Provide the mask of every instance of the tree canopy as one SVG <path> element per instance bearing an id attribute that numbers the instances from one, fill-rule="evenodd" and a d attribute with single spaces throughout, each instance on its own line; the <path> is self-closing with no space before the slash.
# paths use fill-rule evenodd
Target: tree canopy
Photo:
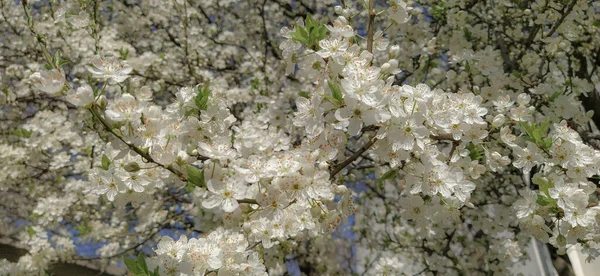
<path id="1" fill-rule="evenodd" d="M 54 263 L 83 262 L 102 270 L 109 265 L 125 265 L 131 275 L 510 275 L 513 264 L 528 259 L 524 250 L 532 237 L 550 245 L 561 255 L 572 245 L 581 245 L 590 260 L 600 256 L 600 214 L 598 185 L 600 177 L 600 72 L 600 2 L 579 0 L 422 0 L 224 0 L 218 1 L 0 0 L 0 237 L 29 250 L 16 262 L 0 259 L 0 275 L 42 275 Z M 86 243 L 98 248 L 92 255 L 77 249 Z"/>

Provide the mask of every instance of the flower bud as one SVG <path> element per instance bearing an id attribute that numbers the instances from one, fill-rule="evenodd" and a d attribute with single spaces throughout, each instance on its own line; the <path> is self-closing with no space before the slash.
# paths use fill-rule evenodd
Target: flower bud
<path id="1" fill-rule="evenodd" d="M 446 72 L 446 78 L 451 80 L 455 78 L 456 78 L 457 74 L 454 70 L 450 70 Z"/>
<path id="2" fill-rule="evenodd" d="M 349 9 L 345 9 L 342 11 L 342 15 L 347 18 L 351 17 L 351 15 L 352 15 L 350 10 Z"/>
<path id="3" fill-rule="evenodd" d="M 136 96 L 137 99 L 141 101 L 149 101 L 152 99 L 153 93 L 149 86 L 144 86 L 140 88 Z"/>
<path id="4" fill-rule="evenodd" d="M 399 55 L 400 51 L 400 46 L 398 45 L 393 45 L 390 47 L 389 54 L 391 57 L 395 57 Z"/>
<path id="5" fill-rule="evenodd" d="M 342 14 L 343 10 L 344 9 L 340 6 L 338 5 L 334 7 L 334 12 L 337 14 Z"/>
<path id="6" fill-rule="evenodd" d="M 107 106 L 108 102 L 108 101 L 105 95 L 101 95 L 97 100 L 98 106 L 100 109 L 101 110 L 105 110 Z"/>
<path id="7" fill-rule="evenodd" d="M 130 172 L 136 172 L 140 170 L 140 166 L 135 162 L 130 162 L 123 166 L 123 167 L 125 171 Z"/>
<path id="8" fill-rule="evenodd" d="M 391 66 L 389 63 L 383 63 L 385 64 L 381 65 L 381 71 L 386 72 L 388 72 L 390 70 Z"/>
<path id="9" fill-rule="evenodd" d="M 525 105 L 529 103 L 532 97 L 525 93 L 521 93 L 523 94 L 519 94 L 517 98 L 517 103 L 520 105 Z"/>
<path id="10" fill-rule="evenodd" d="M 250 232 L 252 229 L 252 225 L 248 222 L 244 222 L 242 225 L 242 229 L 245 231 Z"/>
<path id="11" fill-rule="evenodd" d="M 492 122 L 492 126 L 496 128 L 497 128 L 503 125 L 505 121 L 505 116 L 503 114 L 499 114 L 495 116 Z"/>
<path id="12" fill-rule="evenodd" d="M 335 188 L 334 192 L 337 194 L 341 194 L 345 193 L 348 189 L 346 186 L 342 185 L 337 185 Z"/>

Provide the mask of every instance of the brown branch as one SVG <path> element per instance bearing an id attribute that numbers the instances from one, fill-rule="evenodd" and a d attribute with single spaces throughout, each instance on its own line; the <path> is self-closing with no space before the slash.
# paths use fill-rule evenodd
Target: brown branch
<path id="1" fill-rule="evenodd" d="M 376 14 L 374 10 L 374 6 L 375 2 L 374 0 L 369 0 L 369 5 L 368 9 L 369 15 L 369 20 L 367 34 L 367 50 L 371 53 L 373 53 L 373 49 L 374 25 L 374 21 Z"/>
<path id="2" fill-rule="evenodd" d="M 549 37 L 553 35 L 563 22 L 573 9 L 575 5 L 577 2 L 577 0 L 572 0 L 566 8 L 566 9 L 559 20 L 554 24 L 552 28 L 549 32 L 546 37 Z"/>
<path id="3" fill-rule="evenodd" d="M 167 166 L 156 161 L 152 158 L 148 152 L 132 144 L 125 141 L 121 134 L 117 133 L 109 124 L 106 120 L 99 115 L 94 109 L 94 107 L 89 109 L 92 114 L 100 121 L 104 128 L 116 137 L 127 146 L 149 162 L 157 165 L 163 168 L 168 170 L 179 177 L 181 181 L 187 182 L 188 181 L 184 174 L 170 165 Z M 256 200 L 249 198 L 237 200 L 238 203 L 258 204 Z M 198 159 L 208 159 L 207 157 L 199 156 L 198 155 Z"/>
<path id="4" fill-rule="evenodd" d="M 93 116 L 98 119 L 105 129 L 116 137 L 127 146 L 149 162 L 153 163 L 157 165 L 170 171 L 176 175 L 183 181 L 187 181 L 187 178 L 181 172 L 176 169 L 171 165 L 166 166 L 154 160 L 147 151 L 143 150 L 136 146 L 124 140 L 121 134 L 117 133 L 109 124 L 106 120 L 99 115 L 95 110 L 94 107 L 89 109 Z"/>
<path id="5" fill-rule="evenodd" d="M 330 170 L 330 178 L 332 178 L 347 166 L 358 158 L 372 146 L 378 139 L 374 137 L 369 140 L 369 142 L 364 145 L 350 157 L 342 162 L 333 166 Z"/>
<path id="6" fill-rule="evenodd" d="M 501 32 L 497 31 L 495 33 L 496 38 L 496 42 L 500 50 L 504 65 L 504 71 L 507 72 L 512 72 L 512 70 L 518 68 L 515 64 L 510 58 L 509 54 L 509 50 L 504 40 L 503 40 Z"/>

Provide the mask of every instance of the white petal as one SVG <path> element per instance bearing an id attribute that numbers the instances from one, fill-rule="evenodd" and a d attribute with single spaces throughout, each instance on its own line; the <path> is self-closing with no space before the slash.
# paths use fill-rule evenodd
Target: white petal
<path id="1" fill-rule="evenodd" d="M 223 201 L 221 196 L 216 195 L 212 195 L 212 196 L 203 201 L 202 200 L 202 205 L 204 208 L 211 209 L 221 205 L 222 201 Z"/>
<path id="2" fill-rule="evenodd" d="M 359 134 L 361 130 L 362 125 L 362 121 L 357 117 L 352 117 L 354 118 L 350 119 L 350 123 L 348 127 L 348 133 L 353 136 L 355 136 Z"/>
<path id="3" fill-rule="evenodd" d="M 223 210 L 226 212 L 232 212 L 237 209 L 238 205 L 239 207 L 238 201 L 232 198 L 227 198 L 229 199 L 225 199 L 223 203 Z"/>

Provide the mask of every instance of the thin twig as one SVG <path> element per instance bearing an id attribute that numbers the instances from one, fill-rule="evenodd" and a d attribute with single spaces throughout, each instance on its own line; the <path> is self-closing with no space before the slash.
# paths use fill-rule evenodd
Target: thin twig
<path id="1" fill-rule="evenodd" d="M 364 145 L 350 157 L 342 162 L 333 166 L 330 171 L 330 178 L 332 178 L 347 166 L 358 158 L 372 146 L 378 139 L 374 136 L 375 137 L 371 138 L 369 142 Z"/>
<path id="2" fill-rule="evenodd" d="M 367 50 L 371 53 L 373 53 L 373 49 L 374 25 L 374 20 L 376 16 L 374 9 L 375 0 L 369 0 L 369 8 L 368 6 L 369 20 L 367 34 Z"/>
<path id="3" fill-rule="evenodd" d="M 121 134 L 117 133 L 109 124 L 109 123 L 94 110 L 94 108 L 89 108 L 90 111 L 94 117 L 98 119 L 105 129 L 116 137 L 127 146 L 149 162 L 153 163 L 157 165 L 170 171 L 176 175 L 183 181 L 187 181 L 187 178 L 181 172 L 176 169 L 171 165 L 166 166 L 154 160 L 147 151 L 143 150 L 136 146 L 124 140 Z"/>

